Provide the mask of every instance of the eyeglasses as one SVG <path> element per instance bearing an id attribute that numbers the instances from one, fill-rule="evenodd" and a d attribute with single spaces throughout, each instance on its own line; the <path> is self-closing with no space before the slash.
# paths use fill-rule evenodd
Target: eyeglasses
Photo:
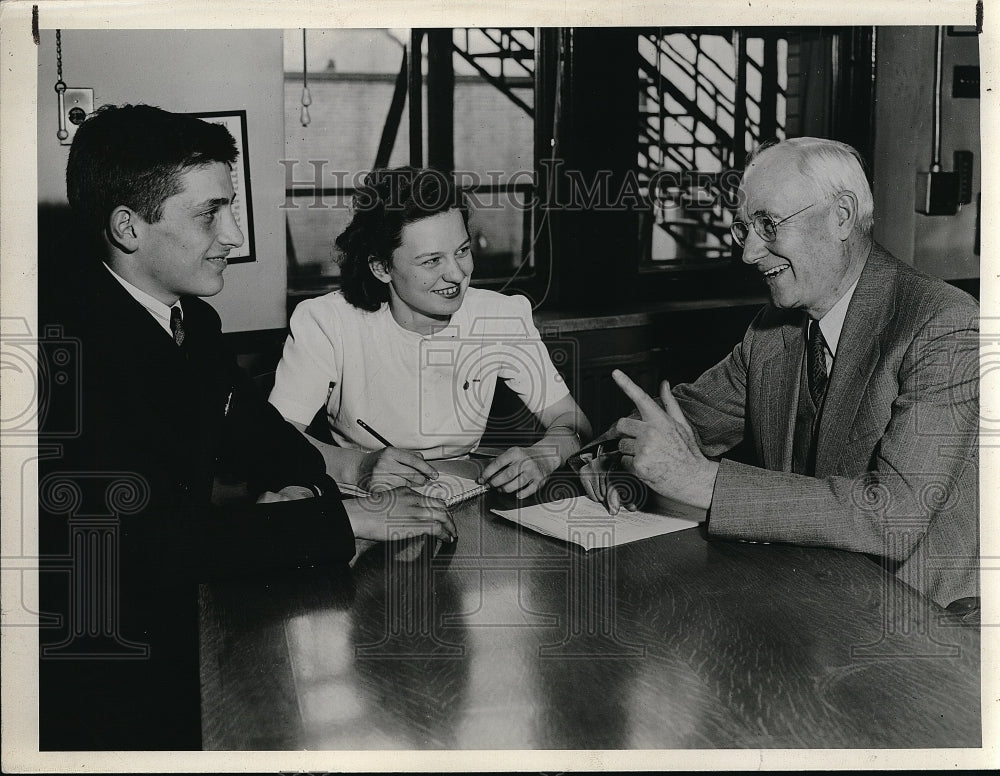
<path id="1" fill-rule="evenodd" d="M 777 236 L 777 226 L 810 208 L 817 203 L 813 203 L 777 221 L 771 216 L 765 213 L 761 213 L 752 217 L 750 224 L 738 220 L 734 221 L 730 227 L 733 238 L 738 245 L 744 246 L 749 233 L 750 225 L 761 239 L 766 242 L 774 242 Z"/>

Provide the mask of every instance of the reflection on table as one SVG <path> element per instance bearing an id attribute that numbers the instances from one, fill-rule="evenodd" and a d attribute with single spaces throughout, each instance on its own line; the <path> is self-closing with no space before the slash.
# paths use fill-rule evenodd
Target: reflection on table
<path id="1" fill-rule="evenodd" d="M 979 634 L 857 554 L 814 548 L 707 541 L 702 527 L 591 553 L 518 527 L 490 513 L 487 506 L 501 504 L 493 494 L 455 509 L 459 541 L 439 548 L 425 538 L 376 544 L 363 553 L 349 574 L 314 568 L 278 577 L 239 580 L 202 587 L 203 740 L 206 749 L 588 749 L 758 747 L 976 747 L 980 746 Z"/>

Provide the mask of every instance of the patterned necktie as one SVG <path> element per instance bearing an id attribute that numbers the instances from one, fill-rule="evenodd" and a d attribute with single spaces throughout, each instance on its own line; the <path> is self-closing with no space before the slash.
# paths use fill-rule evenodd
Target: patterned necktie
<path id="1" fill-rule="evenodd" d="M 170 312 L 170 328 L 175 342 L 178 347 L 182 346 L 185 338 L 185 332 L 180 308 L 174 305 Z"/>
<path id="2" fill-rule="evenodd" d="M 820 406 L 828 380 L 828 374 L 826 360 L 826 352 L 827 346 L 820 327 L 818 321 L 811 319 L 808 343 L 808 374 L 810 394 L 815 405 Z"/>

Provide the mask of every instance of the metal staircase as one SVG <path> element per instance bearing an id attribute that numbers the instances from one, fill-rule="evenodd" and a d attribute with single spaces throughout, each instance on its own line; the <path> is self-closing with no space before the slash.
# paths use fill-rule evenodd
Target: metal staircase
<path id="1" fill-rule="evenodd" d="M 530 116 L 534 118 L 533 93 L 531 89 L 518 88 L 517 83 L 524 84 L 524 78 L 534 78 L 535 44 L 533 28 L 459 28 L 454 30 L 453 53 L 470 66 L 484 79 Z"/>
<path id="2" fill-rule="evenodd" d="M 641 31 L 637 44 L 639 153 L 637 162 L 639 181 L 653 202 L 653 229 L 666 234 L 672 242 L 672 255 L 651 257 L 655 265 L 676 267 L 705 266 L 728 261 L 732 251 L 729 229 L 733 191 L 737 178 L 730 172 L 741 167 L 748 149 L 766 137 L 784 134 L 784 123 L 777 104 L 783 108 L 786 76 L 778 69 L 778 37 L 745 36 L 736 30 L 708 32 L 662 28 Z M 670 182 L 648 190 L 657 180 Z"/>

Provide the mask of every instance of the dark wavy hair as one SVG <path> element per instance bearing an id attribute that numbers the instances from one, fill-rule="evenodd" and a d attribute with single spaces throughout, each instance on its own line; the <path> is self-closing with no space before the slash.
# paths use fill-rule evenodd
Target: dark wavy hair
<path id="1" fill-rule="evenodd" d="M 354 306 L 369 311 L 375 311 L 390 298 L 388 287 L 373 275 L 370 265 L 372 259 L 391 264 L 393 251 L 401 245 L 403 228 L 408 224 L 454 209 L 460 212 L 468 225 L 468 205 L 465 195 L 455 184 L 451 176 L 433 169 L 405 166 L 391 169 L 381 168 L 369 172 L 353 197 L 351 222 L 335 241 L 339 253 L 338 260 L 341 270 L 341 287 L 346 300 Z"/>
<path id="2" fill-rule="evenodd" d="M 238 155 L 235 141 L 226 128 L 188 115 L 169 112 L 154 106 L 139 104 L 118 106 L 104 105 L 84 121 L 77 130 L 69 154 L 66 176 L 68 202 L 93 236 L 99 238 L 106 231 L 111 213 L 116 207 L 126 206 L 134 210 L 149 224 L 161 220 L 164 201 L 181 190 L 180 176 L 188 169 L 217 162 L 233 165 Z"/>

